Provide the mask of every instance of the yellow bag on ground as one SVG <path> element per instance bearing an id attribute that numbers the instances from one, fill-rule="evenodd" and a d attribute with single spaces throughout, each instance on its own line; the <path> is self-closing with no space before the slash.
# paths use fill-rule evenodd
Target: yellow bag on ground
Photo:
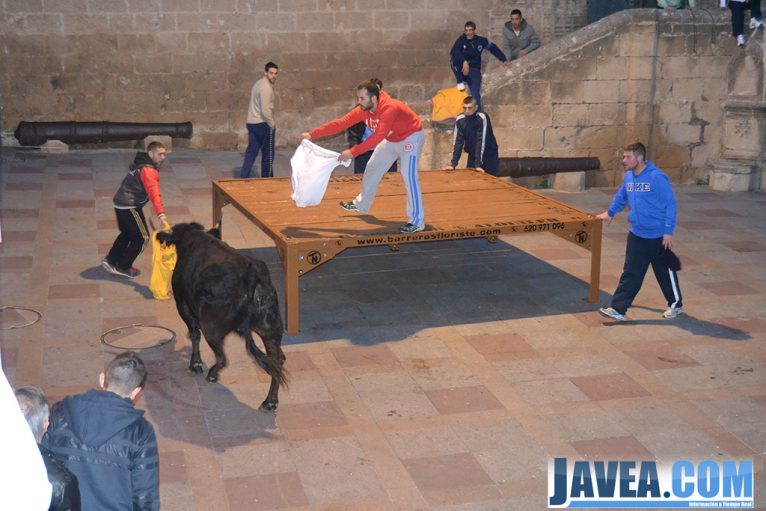
<path id="1" fill-rule="evenodd" d="M 157 232 L 155 231 L 152 236 L 152 270 L 150 278 L 149 288 L 156 300 L 168 300 L 171 296 L 170 290 L 172 275 L 176 264 L 177 256 L 175 246 L 171 245 L 164 245 L 157 240 Z"/>
<path id="2" fill-rule="evenodd" d="M 439 90 L 431 100 L 433 107 L 431 120 L 437 122 L 445 121 L 445 120 L 456 117 L 463 112 L 463 100 L 469 95 L 464 91 L 460 91 L 455 86 Z"/>

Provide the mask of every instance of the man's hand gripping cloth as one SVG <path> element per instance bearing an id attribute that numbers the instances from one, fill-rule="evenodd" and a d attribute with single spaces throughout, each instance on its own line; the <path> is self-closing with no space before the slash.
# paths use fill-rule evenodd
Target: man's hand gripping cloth
<path id="1" fill-rule="evenodd" d="M 347 160 L 342 163 L 338 161 L 339 153 L 323 148 L 304 138 L 291 159 L 292 174 L 291 179 L 293 192 L 291 196 L 298 207 L 304 207 L 318 205 L 321 201 L 326 190 L 332 172 L 339 165 L 349 167 L 352 160 Z"/>

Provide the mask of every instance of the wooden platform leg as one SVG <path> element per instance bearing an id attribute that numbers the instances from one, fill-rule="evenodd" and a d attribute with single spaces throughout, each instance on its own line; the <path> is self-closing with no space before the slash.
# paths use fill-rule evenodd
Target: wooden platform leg
<path id="1" fill-rule="evenodd" d="M 299 295 L 299 282 L 298 264 L 296 250 L 289 246 L 285 250 L 285 256 L 283 262 L 285 285 L 285 314 L 286 332 L 291 335 L 297 335 L 299 332 L 299 306 L 300 302 Z"/>
<path id="2" fill-rule="evenodd" d="M 224 205 L 224 200 L 220 191 L 213 185 L 212 215 L 212 223 L 211 227 L 214 227 L 222 221 L 222 209 Z"/>
<path id="3" fill-rule="evenodd" d="M 602 234 L 602 221 L 597 219 L 591 225 L 591 274 L 588 303 L 597 303 L 599 299 L 600 283 L 600 268 L 601 256 Z"/>

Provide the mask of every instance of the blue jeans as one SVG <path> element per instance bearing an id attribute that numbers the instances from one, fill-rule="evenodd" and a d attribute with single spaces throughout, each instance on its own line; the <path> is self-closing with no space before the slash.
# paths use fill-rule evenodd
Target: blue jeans
<path id="1" fill-rule="evenodd" d="M 272 170 L 274 155 L 275 131 L 266 122 L 254 124 L 247 124 L 248 136 L 248 144 L 240 174 L 240 178 L 251 178 L 252 168 L 259 151 L 262 150 L 261 169 L 261 177 L 272 177 Z"/>
<path id="2" fill-rule="evenodd" d="M 481 95 L 481 90 L 482 78 L 481 69 L 477 68 L 469 68 L 469 73 L 467 77 L 462 74 L 462 62 L 459 68 L 453 61 L 452 70 L 455 76 L 457 83 L 465 83 L 469 86 L 470 93 L 477 101 L 479 110 L 482 110 Z"/>

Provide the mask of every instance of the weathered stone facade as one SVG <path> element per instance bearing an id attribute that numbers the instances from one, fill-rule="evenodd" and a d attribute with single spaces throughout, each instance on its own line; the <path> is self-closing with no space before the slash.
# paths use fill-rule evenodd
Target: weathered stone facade
<path id="1" fill-rule="evenodd" d="M 244 121 L 250 86 L 262 75 L 263 64 L 271 59 L 280 65 L 277 102 L 278 146 L 293 146 L 299 133 L 347 111 L 353 104 L 353 88 L 360 80 L 373 76 L 381 77 L 390 93 L 410 103 L 427 120 L 431 95 L 454 81 L 448 68 L 447 51 L 468 18 L 478 22 L 479 32 L 501 44 L 501 30 L 511 8 L 519 7 L 542 36 L 544 46 L 521 61 L 513 71 L 506 71 L 491 56 L 486 60 L 485 107 L 492 116 L 503 156 L 598 156 L 607 170 L 616 170 L 617 147 L 634 138 L 649 141 L 651 157 L 677 180 L 697 180 L 721 150 L 721 102 L 726 94 L 726 66 L 736 48 L 728 34 L 728 16 L 715 9 L 670 13 L 645 9 L 625 11 L 576 32 L 568 32 L 585 23 L 587 0 L 355 0 L 1 0 L 0 43 L 3 53 L 0 78 L 0 130 L 8 134 L 20 120 L 53 120 L 155 122 L 193 121 L 196 130 L 190 147 L 242 148 L 246 139 Z M 429 129 L 423 165 L 436 168 L 446 164 L 450 134 Z M 608 172 L 589 184 L 614 182 Z M 345 140 L 340 135 L 327 143 L 340 148 Z"/>
<path id="2" fill-rule="evenodd" d="M 607 173 L 591 173 L 588 184 L 611 184 L 621 175 L 620 147 L 635 140 L 642 140 L 649 148 L 649 157 L 675 180 L 687 182 L 706 179 L 711 165 L 721 150 L 722 102 L 726 95 L 729 62 L 737 49 L 729 33 L 728 16 L 717 11 L 670 13 L 646 9 L 624 11 L 559 39 L 528 56 L 512 71 L 496 67 L 487 80 L 486 104 L 505 156 L 598 156 Z"/>
<path id="3" fill-rule="evenodd" d="M 251 83 L 262 76 L 264 63 L 271 60 L 280 66 L 277 104 L 279 145 L 293 143 L 299 132 L 323 122 L 353 105 L 353 89 L 362 79 L 379 76 L 391 93 L 411 103 L 420 113 L 427 114 L 427 101 L 435 91 L 451 82 L 447 52 L 469 18 L 477 22 L 480 34 L 501 35 L 502 23 L 509 17 L 509 3 L 499 0 L 207 0 L 0 0 L 0 46 L 3 52 L 0 92 L 2 96 L 1 130 L 10 132 L 19 121 L 94 120 L 154 122 L 194 121 L 193 147 L 233 147 L 246 141 L 244 120 Z M 530 21 L 544 23 L 543 11 L 558 12 L 554 4 L 585 5 L 585 0 L 518 1 Z"/>

